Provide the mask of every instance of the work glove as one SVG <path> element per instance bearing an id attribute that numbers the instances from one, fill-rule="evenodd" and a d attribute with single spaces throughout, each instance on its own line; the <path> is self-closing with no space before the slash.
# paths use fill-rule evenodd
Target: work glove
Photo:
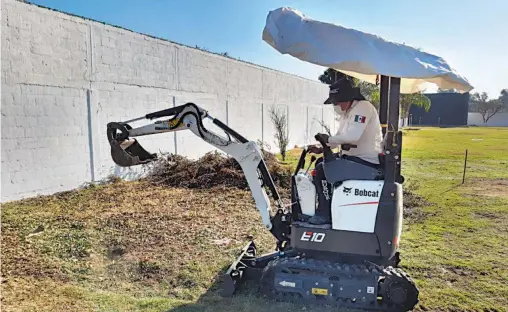
<path id="1" fill-rule="evenodd" d="M 316 139 L 319 141 L 324 143 L 328 143 L 329 135 L 327 134 L 322 133 L 318 133 L 316 136 Z"/>
<path id="2" fill-rule="evenodd" d="M 307 150 L 311 153 L 317 154 L 321 154 L 323 152 L 322 147 L 320 147 L 315 145 L 312 145 L 308 146 Z"/>

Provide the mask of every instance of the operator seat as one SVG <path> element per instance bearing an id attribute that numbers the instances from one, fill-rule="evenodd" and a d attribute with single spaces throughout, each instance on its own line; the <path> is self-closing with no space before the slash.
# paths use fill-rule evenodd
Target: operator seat
<path id="1" fill-rule="evenodd" d="M 328 182 L 335 186 L 347 180 L 378 180 L 382 179 L 383 175 L 383 168 L 376 168 L 363 164 L 349 160 L 341 158 L 336 158 L 332 160 L 323 160 L 323 166 L 324 174 Z"/>

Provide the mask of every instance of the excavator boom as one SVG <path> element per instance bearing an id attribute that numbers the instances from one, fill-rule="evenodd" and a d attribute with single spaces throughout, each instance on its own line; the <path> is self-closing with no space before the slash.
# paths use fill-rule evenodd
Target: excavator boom
<path id="1" fill-rule="evenodd" d="M 231 156 L 239 163 L 244 173 L 256 205 L 261 215 L 263 224 L 276 237 L 278 246 L 289 239 L 288 227 L 285 222 L 283 205 L 272 178 L 269 173 L 261 152 L 256 143 L 248 140 L 217 119 L 212 117 L 206 110 L 193 103 L 186 104 L 156 112 L 124 122 L 110 122 L 107 126 L 107 135 L 111 148 L 111 157 L 118 166 L 127 167 L 150 163 L 158 158 L 156 154 L 148 153 L 135 138 L 136 137 L 185 130 L 189 130 L 201 139 Z M 224 131 L 225 137 L 217 134 L 205 128 L 203 122 L 205 118 L 209 119 L 219 128 Z M 278 207 L 277 213 L 273 218 L 270 214 L 271 206 L 265 187 L 269 190 Z M 145 120 L 152 120 L 164 117 L 170 118 L 155 121 L 145 125 L 133 128 L 129 123 Z"/>

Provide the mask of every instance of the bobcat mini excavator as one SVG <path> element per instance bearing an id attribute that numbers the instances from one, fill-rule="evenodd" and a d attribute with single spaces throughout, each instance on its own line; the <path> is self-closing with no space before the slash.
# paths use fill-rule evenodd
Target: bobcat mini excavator
<path id="1" fill-rule="evenodd" d="M 401 165 L 402 132 L 398 130 L 399 118 L 399 96 L 401 91 L 414 92 L 413 88 L 423 81 L 433 82 L 445 89 L 468 91 L 472 88 L 466 80 L 455 74 L 441 58 L 407 47 L 387 42 L 375 36 L 308 19 L 297 11 L 285 7 L 270 12 L 262 38 L 280 52 L 289 54 L 307 62 L 333 68 L 354 77 L 373 82 L 380 78 L 380 101 L 379 116 L 385 140 L 383 153 L 379 155 L 381 169 L 375 169 L 350 161 L 348 171 L 358 173 L 347 179 L 333 168 L 338 159 L 318 134 L 314 137 L 324 148 L 324 170 L 327 181 L 332 186 L 331 203 L 332 217 L 331 224 L 313 225 L 306 221 L 316 210 L 315 182 L 304 168 L 308 150 L 304 148 L 292 178 L 291 206 L 285 207 L 269 173 L 261 152 L 256 143 L 247 139 L 216 118 L 198 104 L 190 103 L 151 113 L 139 118 L 121 122 L 107 123 L 107 135 L 111 148 L 112 159 L 119 166 L 126 167 L 145 164 L 157 159 L 157 155 L 147 152 L 134 137 L 185 130 L 189 130 L 201 139 L 231 156 L 239 163 L 244 173 L 264 225 L 274 236 L 276 243 L 275 252 L 258 256 L 255 243 L 249 241 L 224 275 L 223 295 L 233 295 L 241 281 L 250 278 L 258 279 L 260 291 L 277 300 L 333 305 L 344 308 L 387 311 L 410 311 L 418 302 L 419 291 L 409 275 L 398 267 L 400 260 L 398 249 L 401 236 L 403 209 Z M 203 126 L 206 118 L 224 134 L 217 134 Z M 146 125 L 133 128 L 130 124 L 142 120 L 154 121 Z M 272 197 L 276 207 L 272 209 L 268 195 Z M 349 47 L 357 49 L 346 55 Z"/>

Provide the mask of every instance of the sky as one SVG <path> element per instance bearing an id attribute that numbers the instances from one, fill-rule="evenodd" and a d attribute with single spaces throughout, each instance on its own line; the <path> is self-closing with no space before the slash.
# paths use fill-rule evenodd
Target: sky
<path id="1" fill-rule="evenodd" d="M 190 46 L 197 46 L 219 53 L 226 52 L 233 57 L 314 80 L 324 71 L 323 67 L 300 61 L 288 55 L 282 55 L 262 40 L 261 36 L 269 11 L 281 7 L 295 8 L 310 18 L 378 35 L 388 40 L 407 44 L 444 58 L 460 75 L 465 76 L 474 87 L 473 92 L 487 92 L 491 98 L 497 97 L 503 87 L 508 89 L 508 4 L 506 0 L 309 0 L 210 0 L 206 1 L 188 0 L 33 0 L 29 2 L 89 18 Z"/>

